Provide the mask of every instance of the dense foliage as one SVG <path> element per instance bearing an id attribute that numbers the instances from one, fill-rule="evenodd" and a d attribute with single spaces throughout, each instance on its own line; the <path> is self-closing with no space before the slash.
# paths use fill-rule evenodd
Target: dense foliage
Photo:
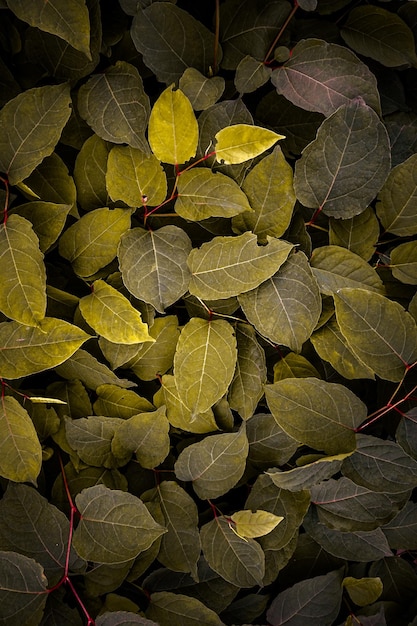
<path id="1" fill-rule="evenodd" d="M 0 624 L 82 626 L 267 624 L 273 626 L 416 625 L 417 487 L 417 100 L 417 2 L 326 0 L 183 0 L 173 1 L 131 0 L 0 0 L 0 259 L 0 380 Z"/>

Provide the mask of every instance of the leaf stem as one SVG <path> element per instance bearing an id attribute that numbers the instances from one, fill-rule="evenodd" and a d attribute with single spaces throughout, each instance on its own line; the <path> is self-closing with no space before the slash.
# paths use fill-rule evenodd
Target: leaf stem
<path id="1" fill-rule="evenodd" d="M 216 75 L 218 71 L 218 59 L 219 41 L 220 19 L 220 0 L 215 0 L 215 38 L 214 43 L 213 62 L 213 66 L 212 70 L 214 75 Z"/>
<path id="2" fill-rule="evenodd" d="M 299 7 L 297 0 L 294 0 L 294 4 L 292 9 L 278 33 L 267 52 L 262 63 L 267 64 L 269 59 L 269 58 L 274 50 L 278 42 L 288 25 L 294 15 Z"/>
<path id="3" fill-rule="evenodd" d="M 8 179 L 1 176 L 0 177 L 0 181 L 4 184 L 6 193 L 6 195 L 4 207 L 2 210 L 4 216 L 3 217 L 3 221 L 4 225 L 6 225 L 8 217 L 8 212 L 10 197 L 10 191 Z"/>

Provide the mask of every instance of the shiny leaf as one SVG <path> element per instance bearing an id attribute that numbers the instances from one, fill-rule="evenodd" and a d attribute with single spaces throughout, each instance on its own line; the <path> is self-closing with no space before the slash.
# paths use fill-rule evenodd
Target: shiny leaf
<path id="1" fill-rule="evenodd" d="M 286 137 L 266 128 L 245 124 L 236 124 L 217 131 L 215 136 L 216 144 L 215 143 L 216 160 L 221 163 L 228 164 L 238 164 L 260 155 L 275 144 L 275 142 Z"/>
<path id="2" fill-rule="evenodd" d="M 247 510 L 241 510 L 232 514 L 230 518 L 233 522 L 236 532 L 240 537 L 249 538 L 254 538 L 263 536 L 271 532 L 283 520 L 283 516 L 277 516 L 266 511 L 259 510 L 255 511 Z"/>

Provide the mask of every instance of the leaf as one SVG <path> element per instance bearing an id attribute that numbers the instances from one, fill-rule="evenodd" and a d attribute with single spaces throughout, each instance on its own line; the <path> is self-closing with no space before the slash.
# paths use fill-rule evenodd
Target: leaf
<path id="1" fill-rule="evenodd" d="M 26 219 L 32 223 L 33 229 L 39 241 L 38 247 L 42 252 L 46 252 L 56 241 L 61 233 L 65 225 L 67 217 L 72 207 L 68 204 L 61 204 L 39 201 L 34 201 L 16 207 L 16 214 Z"/>
<path id="2" fill-rule="evenodd" d="M 174 624 L 181 624 L 181 626 L 221 626 L 222 622 L 217 614 L 195 598 L 180 594 L 176 594 L 165 591 L 151 594 L 150 604 L 146 612 L 147 616 L 154 620 L 158 620 L 157 624 L 161 626 L 170 626 Z"/>
<path id="3" fill-rule="evenodd" d="M 216 133 L 215 138 L 216 142 L 215 147 L 216 159 L 219 163 L 230 164 L 237 164 L 242 163 L 261 154 L 275 144 L 275 142 L 286 137 L 268 129 L 248 124 L 234 124 L 234 125 L 223 128 Z"/>
<path id="4" fill-rule="evenodd" d="M 280 428 L 271 414 L 267 413 L 258 413 L 250 418 L 246 424 L 246 428 L 249 445 L 249 451 L 248 460 L 256 466 L 263 468 L 268 468 L 283 465 L 289 461 L 297 449 L 298 444 L 294 439 L 290 437 Z"/>
<path id="5" fill-rule="evenodd" d="M 84 385 L 90 389 L 95 390 L 101 385 L 106 384 L 116 385 L 122 388 L 136 387 L 136 384 L 126 379 L 120 379 L 105 365 L 101 363 L 93 356 L 84 350 L 79 349 L 61 365 L 54 369 L 61 376 L 69 380 L 78 379 L 82 381 Z"/>
<path id="6" fill-rule="evenodd" d="M 191 248 L 191 242 L 187 234 L 177 226 L 169 225 L 161 228 L 156 231 L 150 231 L 139 228 L 135 228 L 126 232 L 120 241 L 118 256 L 123 282 L 132 295 L 151 304 L 162 314 L 166 308 L 178 300 L 187 290 L 190 276 L 186 261 Z"/>
<path id="7" fill-rule="evenodd" d="M 387 67 L 410 66 L 417 66 L 417 60 L 413 32 L 399 16 L 392 12 L 377 6 L 364 6 L 354 8 L 350 13 L 341 31 L 341 35 L 348 45 L 355 50 L 358 54 L 372 58 Z"/>
<path id="8" fill-rule="evenodd" d="M 108 157 L 106 177 L 106 185 L 110 198 L 115 201 L 120 200 L 133 207 L 145 205 L 157 206 L 165 200 L 167 192 L 167 185 L 166 176 L 158 160 L 153 154 L 149 154 L 131 146 L 116 146 L 111 149 Z"/>
<path id="9" fill-rule="evenodd" d="M 417 249 L 416 242 L 410 241 L 399 245 L 392 249 L 390 256 L 390 266 L 394 277 L 404 283 L 409 284 L 417 284 Z"/>
<path id="10" fill-rule="evenodd" d="M 237 484 L 244 472 L 249 447 L 243 423 L 239 431 L 232 433 L 224 433 L 208 437 L 197 443 L 190 445 L 181 452 L 175 464 L 175 474 L 179 480 L 192 481 L 194 490 L 200 499 L 213 499 L 225 494 Z"/>
<path id="11" fill-rule="evenodd" d="M 399 236 L 405 236 L 417 234 L 417 221 L 416 217 L 417 201 L 417 155 L 413 155 L 403 162 L 392 169 L 387 179 L 378 196 L 378 200 L 376 206 L 376 213 L 383 226 L 386 231 Z"/>
<path id="12" fill-rule="evenodd" d="M 8 317 L 22 324 L 36 327 L 40 321 L 44 318 L 46 310 L 46 276 L 43 255 L 39 249 L 39 241 L 33 230 L 31 223 L 23 217 L 16 215 L 11 215 L 7 221 L 0 226 L 0 259 L 3 277 L 0 287 L 0 310 Z"/>
<path id="13" fill-rule="evenodd" d="M 0 324 L 0 377 L 8 379 L 20 378 L 52 368 L 62 363 L 72 355 L 90 336 L 79 328 L 65 321 L 53 318 L 45 318 L 40 322 L 38 327 L 31 327 L 15 322 L 4 322 Z"/>
<path id="14" fill-rule="evenodd" d="M 322 113 L 327 117 L 336 111 L 340 106 L 349 104 L 360 94 L 366 104 L 380 115 L 380 101 L 375 77 L 368 68 L 352 51 L 345 47 L 318 39 L 311 38 L 302 40 L 293 48 L 290 59 L 281 67 L 272 73 L 272 82 L 278 93 L 283 95 L 294 104 L 308 111 L 316 111 Z"/>
<path id="15" fill-rule="evenodd" d="M 106 185 L 106 173 L 110 148 L 109 144 L 98 136 L 94 134 L 86 140 L 77 155 L 74 168 L 74 178 L 77 189 L 77 201 L 84 210 L 88 211 L 107 206 L 109 201 Z"/>
<path id="16" fill-rule="evenodd" d="M 305 206 L 322 210 L 327 215 L 345 219 L 350 218 L 364 211 L 382 187 L 390 171 L 389 140 L 387 132 L 376 113 L 360 97 L 347 104 L 342 106 L 323 122 L 318 131 L 316 139 L 305 148 L 300 159 L 296 164 L 294 182 L 297 198 Z"/>
<path id="17" fill-rule="evenodd" d="M 196 155 L 198 140 L 198 125 L 190 101 L 180 89 L 173 91 L 173 84 L 164 90 L 155 103 L 152 109 L 149 121 L 148 136 L 153 153 L 161 161 L 175 165 L 184 163 Z"/>
<path id="18" fill-rule="evenodd" d="M 275 515 L 266 511 L 258 510 L 254 512 L 250 510 L 243 510 L 233 513 L 230 518 L 233 522 L 236 532 L 240 537 L 247 538 L 254 538 L 263 536 L 271 532 L 283 519 L 283 517 Z"/>
<path id="19" fill-rule="evenodd" d="M 283 155 L 279 145 L 267 156 L 254 166 L 244 180 L 242 188 L 246 195 L 253 210 L 250 213 L 246 211 L 233 219 L 233 228 L 241 232 L 251 230 L 260 239 L 264 239 L 268 236 L 281 237 L 289 226 L 291 219 L 296 199 L 293 187 L 293 172 Z"/>
<path id="20" fill-rule="evenodd" d="M 46 4 L 41 0 L 8 0 L 7 3 L 10 10 L 20 19 L 39 29 L 55 35 L 61 38 L 76 49 L 82 52 L 91 60 L 90 45 L 90 26 L 88 9 L 85 4 L 84 0 L 72 0 L 65 5 L 56 0 L 49 0 Z"/>
<path id="21" fill-rule="evenodd" d="M 148 121 L 150 109 L 149 99 L 144 90 L 141 77 L 137 69 L 132 65 L 124 61 L 117 61 L 115 65 L 110 67 L 100 74 L 92 75 L 88 81 L 80 87 L 78 94 L 78 109 L 80 114 L 99 137 L 116 144 L 126 143 L 134 148 L 149 152 L 149 148 L 144 133 Z"/>
<path id="22" fill-rule="evenodd" d="M 205 110 L 216 103 L 223 93 L 225 86 L 225 81 L 223 77 L 215 76 L 208 78 L 199 71 L 193 67 L 187 67 L 179 80 L 179 87 L 190 101 L 194 110 L 197 111 Z"/>
<path id="23" fill-rule="evenodd" d="M 256 235 L 247 232 L 239 236 L 233 237 L 215 237 L 209 242 L 205 243 L 198 249 L 193 249 L 189 255 L 188 264 L 192 275 L 189 287 L 190 293 L 205 300 L 231 297 L 253 289 L 273 275 L 286 260 L 293 246 L 285 241 L 269 238 L 266 246 L 258 246 Z"/>
<path id="24" fill-rule="evenodd" d="M 96 626 L 157 626 L 156 622 L 147 619 L 136 613 L 125 611 L 116 611 L 112 610 L 100 614 L 95 621 Z"/>
<path id="25" fill-rule="evenodd" d="M 296 492 L 302 489 L 309 489 L 315 485 L 327 480 L 339 472 L 345 457 L 351 453 L 320 457 L 319 459 L 311 463 L 285 471 L 275 468 L 268 471 L 266 473 L 277 487 Z"/>
<path id="26" fill-rule="evenodd" d="M 303 626 L 307 622 L 312 626 L 331 626 L 339 613 L 342 599 L 342 574 L 340 570 L 334 570 L 325 575 L 303 580 L 283 591 L 274 599 L 267 612 L 267 619 L 272 626 L 278 626 L 285 623 L 289 626 Z"/>
<path id="27" fill-rule="evenodd" d="M 44 574 L 42 566 L 34 560 L 16 552 L 0 551 L 0 604 L 1 608 L 0 617 L 4 624 L 10 624 L 10 626 L 16 626 L 23 623 L 27 626 L 38 626 L 41 620 L 48 595 L 47 590 L 47 580 Z"/>
<path id="28" fill-rule="evenodd" d="M 115 289 L 102 280 L 97 280 L 91 285 L 92 293 L 80 299 L 79 304 L 81 313 L 86 321 L 98 334 L 115 343 L 132 344 L 143 342 L 149 342 L 153 339 L 149 334 L 147 324 L 142 322 L 141 314 L 131 305 L 128 299 Z"/>
<path id="29" fill-rule="evenodd" d="M 87 560 L 91 560 L 97 563 L 120 563 L 130 560 L 151 546 L 154 541 L 165 532 L 164 528 L 156 523 L 141 500 L 132 494 L 113 489 L 109 489 L 102 484 L 85 489 L 76 496 L 76 505 L 81 514 L 81 520 L 74 533 L 73 545 L 78 554 Z M 109 544 L 109 532 L 113 539 Z"/>
<path id="30" fill-rule="evenodd" d="M 363 289 L 345 288 L 339 290 L 335 295 L 336 318 L 340 329 L 350 348 L 357 356 L 381 378 L 397 382 L 401 381 L 407 366 L 417 360 L 417 328 L 414 320 L 398 303 L 390 300 L 379 294 L 373 293 Z"/>
<path id="31" fill-rule="evenodd" d="M 7 174 L 10 184 L 14 185 L 28 177 L 44 158 L 52 153 L 60 137 L 62 130 L 70 115 L 70 103 L 69 84 L 51 85 L 29 89 L 14 98 L 4 105 L 0 112 L 0 170 Z"/>
<path id="32" fill-rule="evenodd" d="M 342 385 L 312 378 L 293 379 L 289 378 L 264 387 L 268 405 L 277 422 L 285 432 L 295 439 L 317 450 L 323 450 L 328 456 L 351 451 L 356 447 L 356 440 L 355 429 L 365 420 L 367 413 L 367 409 L 364 403 L 347 388 Z"/>
<path id="33" fill-rule="evenodd" d="M 30 200 L 42 198 L 43 201 L 52 202 L 69 205 L 72 207 L 76 205 L 77 193 L 73 178 L 69 174 L 68 168 L 60 157 L 54 151 L 51 155 L 46 157 L 19 186 L 24 186 L 25 190 L 28 190 Z"/>
<path id="34" fill-rule="evenodd" d="M 237 356 L 236 341 L 231 325 L 224 320 L 213 320 L 209 321 L 198 318 L 191 318 L 184 327 L 179 338 L 174 359 L 174 373 L 179 396 L 187 407 L 195 414 L 205 413 L 225 394 L 234 374 Z M 194 375 L 198 371 L 198 378 Z"/>
<path id="35" fill-rule="evenodd" d="M 106 415 L 112 417 L 119 417 L 123 419 L 128 419 L 136 414 L 148 411 L 153 411 L 154 407 L 150 402 L 133 391 L 121 388 L 113 384 L 101 384 L 95 390 L 98 399 L 94 402 L 93 408 L 96 415 Z"/>
<path id="36" fill-rule="evenodd" d="M 177 81 L 189 66 L 206 75 L 213 65 L 214 35 L 188 12 L 170 3 L 163 4 L 153 3 L 144 9 L 138 9 L 131 25 L 131 37 L 136 48 L 143 56 L 144 63 L 156 75 L 158 80 L 167 84 Z"/>
<path id="37" fill-rule="evenodd" d="M 310 336 L 318 321 L 321 310 L 321 301 L 317 283 L 311 271 L 310 266 L 304 253 L 300 252 L 289 256 L 278 272 L 254 290 L 239 295 L 238 299 L 249 322 L 253 324 L 259 333 L 263 335 L 275 343 L 284 345 L 297 352 L 301 351 L 302 345 Z"/>
<path id="38" fill-rule="evenodd" d="M 243 212 L 253 211 L 245 194 L 234 180 L 220 173 L 214 173 L 206 168 L 195 168 L 182 173 L 178 180 L 178 197 L 175 203 L 175 212 L 186 220 L 198 221 L 214 217 L 230 218 Z"/>
<path id="39" fill-rule="evenodd" d="M 277 382 L 286 378 L 307 378 L 311 377 L 320 378 L 320 375 L 314 366 L 303 356 L 291 352 L 274 364 L 274 382 Z"/>
<path id="40" fill-rule="evenodd" d="M 416 549 L 413 546 L 417 545 L 417 536 L 416 532 L 417 528 L 417 505 L 413 502 L 407 502 L 406 504 L 394 518 L 382 527 L 383 532 L 386 537 L 390 547 L 393 549 L 408 550 Z"/>
<path id="41" fill-rule="evenodd" d="M 117 248 L 120 238 L 130 227 L 131 210 L 116 208 L 112 210 L 105 208 L 100 208 L 87 213 L 65 231 L 59 241 L 59 251 L 60 255 L 71 262 L 74 270 L 79 276 L 86 277 L 91 276 L 114 259 L 117 253 Z"/>
<path id="42" fill-rule="evenodd" d="M 343 588 L 345 588 L 351 600 L 358 606 L 364 606 L 375 603 L 383 592 L 383 585 L 381 580 L 379 577 L 371 578 L 360 578 L 360 579 L 349 576 L 343 579 Z"/>
<path id="43" fill-rule="evenodd" d="M 117 431 L 125 422 L 118 418 L 113 418 L 101 416 L 90 416 L 71 420 L 66 417 L 65 424 L 65 432 L 68 443 L 72 449 L 76 451 L 80 459 L 88 465 L 111 469 L 122 466 L 127 464 L 131 457 L 131 450 L 123 450 L 124 454 L 114 455 L 112 448 L 112 442 Z"/>
<path id="44" fill-rule="evenodd" d="M 371 206 L 360 214 L 351 218 L 339 220 L 334 218 L 330 218 L 329 223 L 329 244 L 343 247 L 358 255 L 367 261 L 373 256 L 379 236 L 380 227 L 375 212 Z"/>
<path id="45" fill-rule="evenodd" d="M 151 336 L 156 341 L 150 342 L 145 342 L 140 345 L 135 355 L 126 364 L 137 376 L 143 380 L 153 380 L 166 372 L 172 367 L 176 348 L 180 332 L 178 325 L 178 318 L 175 316 L 167 316 L 156 319 L 149 331 Z"/>
<path id="46" fill-rule="evenodd" d="M 257 585 L 261 586 L 265 570 L 265 558 L 261 546 L 253 539 L 245 539 L 236 535 L 225 518 L 221 516 L 204 525 L 201 529 L 201 540 L 203 553 L 210 567 L 227 581 L 239 587 L 248 588 Z"/>
<path id="47" fill-rule="evenodd" d="M 267 67 L 264 63 L 249 55 L 244 56 L 237 67 L 234 81 L 237 91 L 241 94 L 250 93 L 263 86 L 269 79 L 271 75 L 271 69 Z"/>
<path id="48" fill-rule="evenodd" d="M 25 409 L 12 396 L 6 396 L 1 399 L 0 420 L 0 474 L 3 478 L 17 482 L 30 482 L 35 484 L 41 470 L 42 460 L 42 449 L 33 423 Z"/>

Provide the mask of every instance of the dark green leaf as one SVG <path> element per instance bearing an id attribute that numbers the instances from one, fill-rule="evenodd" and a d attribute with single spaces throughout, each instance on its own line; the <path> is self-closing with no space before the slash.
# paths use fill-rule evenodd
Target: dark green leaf
<path id="1" fill-rule="evenodd" d="M 190 101 L 195 111 L 206 110 L 216 102 L 221 96 L 225 87 L 225 82 L 223 77 L 215 76 L 211 78 L 207 78 L 199 71 L 193 67 L 188 67 L 179 80 L 179 86 Z"/>
<path id="2" fill-rule="evenodd" d="M 114 454 L 112 448 L 112 442 L 119 427 L 126 422 L 118 418 L 114 418 L 99 416 L 91 416 L 87 418 L 81 418 L 74 420 L 66 419 L 65 423 L 67 440 L 70 446 L 75 450 L 82 461 L 88 465 L 92 466 L 103 467 L 110 469 L 125 465 L 130 460 L 131 454 L 131 450 L 123 450 L 124 454 Z"/>
<path id="3" fill-rule="evenodd" d="M 374 211 L 370 206 L 360 214 L 349 219 L 338 220 L 334 218 L 330 218 L 329 223 L 329 244 L 334 245 L 341 246 L 355 253 L 367 261 L 373 256 L 379 236 L 379 224 Z"/>
<path id="4" fill-rule="evenodd" d="M 147 619 L 135 613 L 124 611 L 111 611 L 100 614 L 95 621 L 96 626 L 157 626 L 156 622 Z"/>
<path id="5" fill-rule="evenodd" d="M 405 236 L 417 234 L 417 221 L 416 217 L 417 197 L 417 155 L 412 155 L 409 159 L 393 168 L 378 196 L 378 201 L 376 205 L 376 209 L 377 215 L 386 231 L 399 236 Z"/>
<path id="6" fill-rule="evenodd" d="M 266 472 L 266 473 L 277 487 L 296 492 L 302 489 L 308 489 L 319 483 L 330 478 L 339 472 L 342 465 L 345 454 L 341 454 L 327 457 L 322 457 L 315 461 L 290 470 L 283 471 L 278 469 L 272 469 Z"/>
<path id="7" fill-rule="evenodd" d="M 298 443 L 281 429 L 271 414 L 265 413 L 258 413 L 250 418 L 247 422 L 246 427 L 249 444 L 249 451 L 248 460 L 256 466 L 268 468 L 283 465 L 291 458 L 297 449 Z"/>
<path id="8" fill-rule="evenodd" d="M 264 63 L 259 61 L 250 55 L 247 55 L 241 59 L 236 69 L 235 82 L 236 89 L 240 94 L 251 93 L 266 83 L 270 77 L 271 71 Z"/>
<path id="9" fill-rule="evenodd" d="M 0 619 L 3 624 L 10 626 L 21 626 L 24 622 L 26 626 L 36 626 L 40 623 L 47 598 L 47 581 L 41 565 L 32 559 L 18 553 L 3 551 L 0 555 Z"/>
<path id="10" fill-rule="evenodd" d="M 404 283 L 413 285 L 417 284 L 417 247 L 416 242 L 412 241 L 398 245 L 391 251 L 390 260 L 390 266 L 394 277 Z"/>
<path id="11" fill-rule="evenodd" d="M 222 622 L 216 613 L 207 607 L 199 600 L 184 595 L 165 592 L 151 594 L 150 604 L 146 612 L 147 616 L 158 621 L 159 626 L 172 626 L 177 624 L 183 626 L 221 626 Z"/>

